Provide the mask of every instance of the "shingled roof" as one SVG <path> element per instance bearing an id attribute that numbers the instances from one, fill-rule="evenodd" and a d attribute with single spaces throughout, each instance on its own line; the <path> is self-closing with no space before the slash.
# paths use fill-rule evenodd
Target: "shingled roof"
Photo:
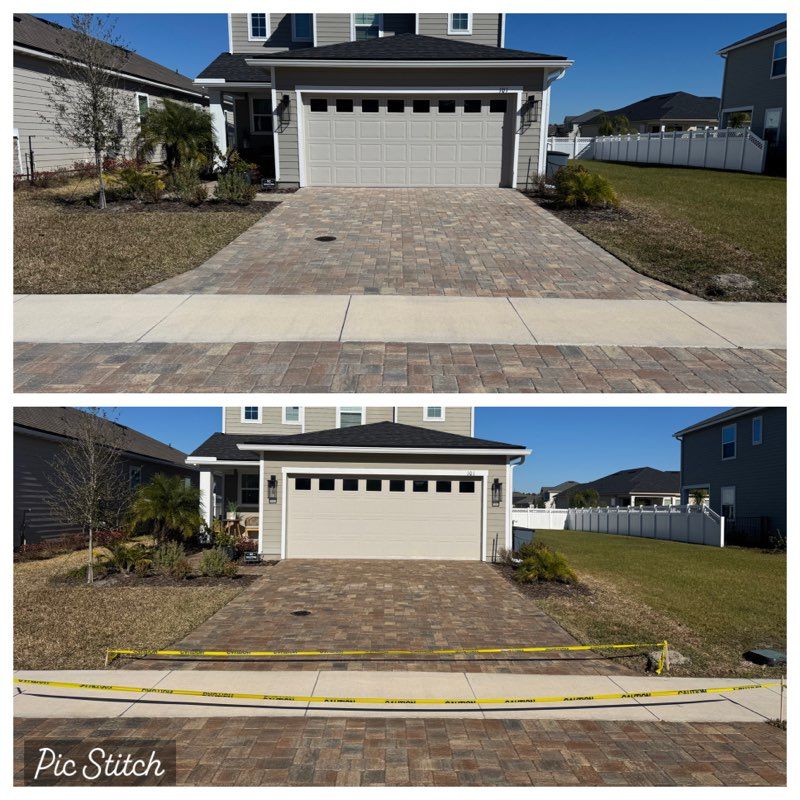
<path id="1" fill-rule="evenodd" d="M 582 123 L 594 123 L 604 116 L 612 117 L 622 115 L 632 122 L 650 120 L 674 121 L 691 120 L 716 120 L 718 117 L 720 98 L 711 96 L 703 97 L 679 91 L 648 97 L 614 110 L 602 111 L 587 119 L 582 119 Z"/>
<path id="2" fill-rule="evenodd" d="M 683 429 L 672 435 L 679 437 L 687 433 L 702 429 L 708 427 L 749 414 L 761 411 L 763 407 L 736 407 L 709 417 Z"/>
<path id="3" fill-rule="evenodd" d="M 14 411 L 14 425 L 22 428 L 66 438 L 74 438 L 77 425 L 87 413 L 74 408 L 64 407 L 16 407 Z M 121 448 L 123 452 L 148 458 L 167 463 L 186 467 L 186 453 L 133 429 L 110 420 L 104 420 L 104 424 L 116 427 L 120 435 Z"/>
<path id="4" fill-rule="evenodd" d="M 600 495 L 653 494 L 678 494 L 680 490 L 680 473 L 676 471 L 664 471 L 648 467 L 641 467 L 632 469 L 618 471 L 590 482 L 577 484 L 571 488 L 575 490 L 595 489 Z"/>
<path id="5" fill-rule="evenodd" d="M 53 55 L 66 55 L 68 38 L 77 36 L 75 31 L 48 20 L 28 14 L 14 14 L 13 34 L 14 44 L 30 49 Z M 188 77 L 142 56 L 132 51 L 126 50 L 127 56 L 121 73 L 129 76 L 167 85 L 183 92 L 189 92 L 195 95 L 202 94 Z"/>
<path id="6" fill-rule="evenodd" d="M 401 33 L 396 35 L 367 40 L 344 42 L 324 46 L 287 50 L 270 54 L 250 56 L 250 60 L 281 61 L 291 62 L 301 60 L 336 61 L 340 60 L 365 61 L 510 61 L 568 61 L 566 57 L 471 43 L 457 40 L 426 36 L 410 33 Z"/>
<path id="7" fill-rule="evenodd" d="M 224 51 L 199 73 L 197 80 L 208 79 L 222 79 L 230 83 L 243 83 L 258 82 L 262 83 L 269 80 L 269 74 L 265 72 L 263 68 L 251 66 L 246 63 L 246 58 L 251 58 L 253 54 L 233 54 Z"/>
<path id="8" fill-rule="evenodd" d="M 724 54 L 730 50 L 747 44 L 768 36 L 775 33 L 786 31 L 787 25 L 786 20 L 757 32 L 734 42 L 720 49 L 717 54 Z"/>
<path id="9" fill-rule="evenodd" d="M 259 445 L 282 445 L 288 448 L 300 446 L 327 447 L 332 449 L 349 447 L 415 449 L 421 448 L 442 449 L 501 449 L 525 451 L 524 446 L 465 436 L 393 422 L 376 423 L 291 435 L 251 435 L 215 433 L 195 450 L 190 457 L 213 458 L 220 460 L 241 460 L 258 461 L 257 452 L 238 449 L 240 444 Z"/>

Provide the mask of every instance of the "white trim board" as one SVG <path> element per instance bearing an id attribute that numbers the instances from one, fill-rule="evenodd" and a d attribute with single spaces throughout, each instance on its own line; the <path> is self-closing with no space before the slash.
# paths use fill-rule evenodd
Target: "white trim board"
<path id="1" fill-rule="evenodd" d="M 254 67 L 310 67 L 371 69 L 379 68 L 420 69 L 432 70 L 445 68 L 449 69 L 500 68 L 564 68 L 574 65 L 572 60 L 558 60 L 542 61 L 515 59 L 499 61 L 482 60 L 468 61 L 461 60 L 457 61 L 438 60 L 420 61 L 359 60 L 331 60 L 290 58 L 274 59 L 254 57 L 245 59 L 246 65 Z"/>
<path id="2" fill-rule="evenodd" d="M 501 455 L 517 457 L 530 455 L 531 451 L 526 449 L 460 448 L 423 448 L 361 447 L 324 446 L 281 444 L 277 445 L 265 444 L 251 444 L 243 443 L 237 445 L 238 449 L 245 451 L 267 452 L 308 453 L 345 453 L 366 454 L 370 453 L 396 455 L 463 455 L 468 456 L 491 455 Z"/>
<path id="3" fill-rule="evenodd" d="M 349 468 L 323 468 L 299 465 L 282 468 L 282 493 L 280 555 L 281 560 L 286 559 L 287 525 L 287 498 L 288 476 L 292 474 L 305 473 L 316 475 L 344 474 L 367 475 L 426 476 L 424 475 L 439 476 L 470 477 L 481 479 L 484 487 L 482 509 L 481 534 L 481 562 L 486 561 L 486 548 L 488 521 L 489 485 L 488 470 L 421 470 L 417 469 L 407 470 L 380 469 L 370 468 L 365 469 Z"/>

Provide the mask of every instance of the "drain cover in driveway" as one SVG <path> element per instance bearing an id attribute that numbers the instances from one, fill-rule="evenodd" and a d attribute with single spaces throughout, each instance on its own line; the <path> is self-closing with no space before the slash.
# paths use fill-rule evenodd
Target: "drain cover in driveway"
<path id="1" fill-rule="evenodd" d="M 291 612 L 290 611 L 291 615 L 301 617 L 307 616 L 311 614 L 311 612 L 307 610 L 298 610 L 296 611 Z"/>
<path id="2" fill-rule="evenodd" d="M 315 237 L 315 240 L 321 242 L 330 242 L 335 241 L 337 237 L 328 235 L 325 235 L 321 236 Z"/>

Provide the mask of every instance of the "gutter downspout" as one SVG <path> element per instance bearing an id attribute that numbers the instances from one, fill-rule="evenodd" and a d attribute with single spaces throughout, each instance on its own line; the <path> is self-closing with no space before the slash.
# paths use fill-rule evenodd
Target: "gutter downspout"
<path id="1" fill-rule="evenodd" d="M 519 466 L 525 463 L 526 456 L 522 455 L 511 459 L 507 462 L 507 483 L 508 485 L 506 495 L 506 526 L 505 549 L 510 551 L 513 546 L 513 526 L 512 517 L 513 501 L 514 467 Z"/>

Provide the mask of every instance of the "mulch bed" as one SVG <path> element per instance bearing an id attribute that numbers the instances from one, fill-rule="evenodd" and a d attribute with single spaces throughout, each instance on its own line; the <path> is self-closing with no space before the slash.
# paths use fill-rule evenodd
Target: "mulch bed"
<path id="1" fill-rule="evenodd" d="M 280 205 L 280 201 L 255 201 L 247 206 L 228 202 L 210 200 L 198 205 L 191 205 L 175 200 L 168 199 L 157 203 L 146 203 L 134 200 L 109 200 L 103 213 L 204 213 L 227 212 L 233 211 L 256 215 L 264 215 L 270 212 Z M 75 200 L 64 199 L 61 203 L 64 210 L 75 213 L 96 212 L 100 211 L 94 199 L 80 198 Z"/>
<path id="2" fill-rule="evenodd" d="M 183 579 L 176 579 L 161 575 L 138 576 L 133 573 L 129 574 L 116 573 L 95 580 L 92 588 L 99 589 L 112 586 L 139 587 L 163 587 L 186 588 L 233 586 L 245 587 L 258 579 L 260 575 L 246 575 L 238 574 L 233 577 L 212 577 L 193 575 Z M 67 583 L 73 585 L 79 585 L 85 583 L 83 578 L 78 579 L 65 576 L 59 576 L 52 582 Z"/>
<path id="3" fill-rule="evenodd" d="M 567 207 L 559 203 L 550 196 L 530 192 L 525 195 L 538 205 L 556 216 L 567 224 L 580 223 L 586 223 L 594 221 L 613 222 L 629 221 L 637 219 L 636 215 L 628 209 L 623 207 L 591 208 L 575 208 Z"/>

